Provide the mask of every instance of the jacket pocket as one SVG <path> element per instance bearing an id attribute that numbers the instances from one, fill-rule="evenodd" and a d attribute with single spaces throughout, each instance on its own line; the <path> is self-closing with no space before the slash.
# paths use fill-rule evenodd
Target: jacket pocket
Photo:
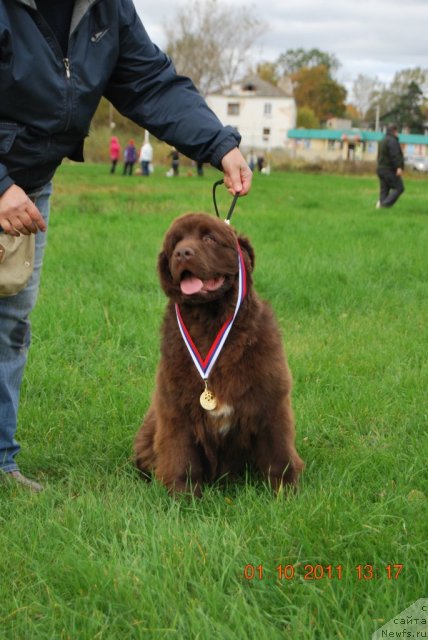
<path id="1" fill-rule="evenodd" d="M 11 149 L 16 137 L 18 129 L 18 125 L 14 123 L 4 122 L 0 122 L 0 155 L 4 155 L 8 153 Z"/>

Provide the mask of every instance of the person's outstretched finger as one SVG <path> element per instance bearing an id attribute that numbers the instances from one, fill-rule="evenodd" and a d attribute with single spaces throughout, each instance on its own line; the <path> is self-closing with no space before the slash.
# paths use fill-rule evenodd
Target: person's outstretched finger
<path id="1" fill-rule="evenodd" d="M 30 220 L 26 221 L 25 225 L 28 230 L 33 233 L 38 231 L 37 229 L 43 232 L 47 231 L 46 230 L 46 223 L 44 219 L 39 210 L 33 202 L 29 198 L 29 201 L 26 207 L 26 212 Z"/>

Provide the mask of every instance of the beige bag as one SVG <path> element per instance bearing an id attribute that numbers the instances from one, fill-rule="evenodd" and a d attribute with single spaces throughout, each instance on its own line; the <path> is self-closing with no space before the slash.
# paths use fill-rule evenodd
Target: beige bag
<path id="1" fill-rule="evenodd" d="M 32 274 L 34 267 L 35 245 L 35 234 L 25 235 L 21 234 L 18 238 L 1 232 L 0 235 L 0 297 L 16 295 L 20 291 L 26 286 Z"/>

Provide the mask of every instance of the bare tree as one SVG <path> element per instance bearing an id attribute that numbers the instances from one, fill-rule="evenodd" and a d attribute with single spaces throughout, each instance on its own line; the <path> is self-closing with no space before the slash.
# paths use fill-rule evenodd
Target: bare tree
<path id="1" fill-rule="evenodd" d="M 415 92 L 413 96 L 419 96 L 420 105 L 422 108 L 423 102 L 423 95 L 426 94 L 428 87 L 428 70 L 417 67 L 396 72 L 392 81 L 389 85 L 380 84 L 378 88 L 372 92 L 370 99 L 370 105 L 366 113 L 366 119 L 373 122 L 375 121 L 375 113 L 377 109 L 381 120 L 388 116 L 393 117 L 398 120 L 401 118 L 400 114 L 402 110 L 400 103 L 401 99 L 408 97 L 409 91 L 412 96 L 411 86 L 415 84 L 421 93 Z M 415 128 L 414 122 L 412 125 Z"/>
<path id="2" fill-rule="evenodd" d="M 236 81 L 248 62 L 248 52 L 256 40 L 266 30 L 266 25 L 256 17 L 248 7 L 222 5 L 216 0 L 193 0 L 193 2 L 179 8 L 165 26 L 167 41 L 166 50 L 174 62 L 178 73 L 191 77 L 201 93 L 205 95 L 221 86 L 229 85 Z"/>
<path id="3" fill-rule="evenodd" d="M 364 118 L 373 101 L 374 95 L 382 89 L 382 84 L 378 78 L 359 74 L 353 83 L 352 90 L 352 101 L 362 118 Z"/>

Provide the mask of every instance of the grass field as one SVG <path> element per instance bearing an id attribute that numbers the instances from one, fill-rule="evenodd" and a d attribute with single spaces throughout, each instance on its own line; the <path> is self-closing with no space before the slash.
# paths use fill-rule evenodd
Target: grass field
<path id="1" fill-rule="evenodd" d="M 105 165 L 64 165 L 57 174 L 41 294 L 33 318 L 33 344 L 24 382 L 18 438 L 24 448 L 18 459 L 23 471 L 47 485 L 42 495 L 0 484 L 0 640 L 178 639 L 185 640 L 369 639 L 375 630 L 419 598 L 427 597 L 427 509 L 428 179 L 406 178 L 406 192 L 393 210 L 374 210 L 378 186 L 375 178 L 287 173 L 255 177 L 252 194 L 238 203 L 233 218 L 234 227 L 250 237 L 256 250 L 255 285 L 262 297 L 270 299 L 281 325 L 293 377 L 298 450 L 307 465 L 297 497 L 275 497 L 251 475 L 240 484 L 209 487 L 200 501 L 169 498 L 162 486 L 141 483 L 130 462 L 133 439 L 149 403 L 158 358 L 159 328 L 165 301 L 157 282 L 156 259 L 165 230 L 174 217 L 191 209 L 213 212 L 210 187 L 219 174 L 209 169 L 203 178 L 184 176 L 169 180 L 161 169 L 149 178 L 109 176 Z M 223 192 L 219 205 L 225 212 L 231 199 Z"/>

